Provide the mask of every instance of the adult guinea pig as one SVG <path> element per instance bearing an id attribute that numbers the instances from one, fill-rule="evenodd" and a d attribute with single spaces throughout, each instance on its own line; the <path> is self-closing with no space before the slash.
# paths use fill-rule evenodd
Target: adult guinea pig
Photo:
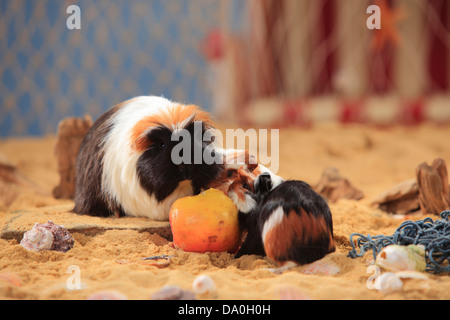
<path id="1" fill-rule="evenodd" d="M 244 222 L 248 232 L 244 242 L 236 255 L 238 257 L 248 254 L 266 255 L 281 267 L 272 271 L 279 273 L 298 265 L 310 263 L 322 258 L 327 254 L 335 251 L 335 245 L 333 235 L 333 226 L 331 212 L 325 199 L 317 193 L 306 182 L 291 180 L 277 180 L 275 187 L 271 174 L 263 173 L 253 181 L 253 185 L 249 186 L 248 179 L 236 180 L 233 187 L 229 191 L 230 198 L 237 197 L 233 194 L 243 193 L 248 197 L 253 197 L 249 205 L 236 204 L 239 210 L 243 208 L 247 211 L 244 215 Z"/>
<path id="2" fill-rule="evenodd" d="M 179 198 L 197 193 L 210 184 L 218 175 L 223 165 L 215 162 L 208 164 L 201 158 L 194 157 L 195 150 L 200 148 L 201 154 L 207 147 L 211 148 L 211 140 L 205 142 L 202 137 L 206 130 L 214 128 L 208 113 L 195 106 L 176 103 L 161 97 L 149 96 L 141 96 L 118 104 L 100 117 L 94 124 L 83 140 L 78 154 L 75 190 L 75 206 L 73 211 L 79 214 L 98 216 L 135 216 L 146 217 L 156 220 L 168 220 L 169 210 L 174 201 Z M 186 131 L 190 137 L 191 155 L 187 155 L 188 161 L 173 161 L 172 156 L 174 149 L 180 141 L 184 141 Z M 186 154 L 182 155 L 183 150 L 177 150 L 179 156 L 186 160 Z M 195 131 L 200 123 L 200 135 Z"/>

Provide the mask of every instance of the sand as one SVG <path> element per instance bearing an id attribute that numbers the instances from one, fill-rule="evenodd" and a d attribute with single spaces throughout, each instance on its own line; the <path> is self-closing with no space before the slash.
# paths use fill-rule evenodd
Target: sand
<path id="1" fill-rule="evenodd" d="M 216 282 L 217 290 L 215 294 L 196 297 L 200 299 L 280 299 L 285 288 L 293 289 L 312 299 L 450 299 L 450 277 L 446 275 L 429 275 L 429 280 L 405 279 L 403 290 L 388 295 L 367 287 L 367 283 L 372 273 L 368 267 L 371 254 L 355 259 L 346 257 L 350 248 L 349 235 L 354 232 L 365 234 L 391 234 L 406 219 L 423 219 L 424 215 L 404 216 L 393 216 L 371 206 L 371 200 L 383 191 L 404 180 L 414 178 L 416 166 L 425 161 L 429 163 L 438 156 L 450 163 L 450 128 L 428 125 L 379 129 L 362 126 L 345 126 L 331 124 L 307 129 L 284 129 L 280 131 L 280 175 L 286 178 L 296 178 L 315 185 L 326 166 L 334 166 L 366 195 L 362 200 L 341 200 L 330 205 L 333 216 L 337 251 L 325 257 L 321 262 L 339 268 L 339 272 L 333 275 L 304 273 L 308 266 L 298 267 L 277 276 L 266 269 L 275 265 L 263 257 L 245 256 L 235 260 L 230 253 L 189 253 L 175 249 L 168 240 L 152 232 L 130 227 L 108 229 L 92 234 L 76 230 L 72 232 L 75 242 L 73 249 L 65 253 L 50 251 L 38 253 L 27 251 L 19 245 L 18 239 L 0 239 L 0 299 L 85 299 L 93 293 L 106 290 L 118 291 L 130 299 L 148 299 L 164 285 L 176 285 L 189 290 L 195 277 L 201 274 L 209 275 Z M 12 216 L 20 213 L 24 231 L 35 223 L 36 216 L 67 225 L 80 221 L 80 217 L 67 212 L 73 204 L 71 200 L 58 200 L 50 196 L 59 179 L 53 150 L 56 137 L 0 140 L 0 150 L 31 180 L 40 185 L 47 194 L 39 194 L 25 187 L 11 204 L 0 203 L 0 230 L 4 229 Z M 151 265 L 140 258 L 161 254 L 174 255 L 168 267 L 161 268 Z M 114 218 L 102 219 L 99 224 L 115 225 Z M 125 223 L 138 226 L 146 222 L 138 219 Z M 79 276 L 79 286 L 75 286 L 75 276 Z M 435 220 L 437 215 L 429 215 Z"/>

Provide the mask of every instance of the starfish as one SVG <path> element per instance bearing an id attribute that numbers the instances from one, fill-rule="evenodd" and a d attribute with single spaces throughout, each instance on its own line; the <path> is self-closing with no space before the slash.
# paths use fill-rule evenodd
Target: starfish
<path id="1" fill-rule="evenodd" d="M 377 29 L 372 40 L 372 48 L 376 51 L 381 51 L 384 47 L 390 43 L 395 46 L 397 46 L 400 44 L 401 40 L 399 33 L 396 27 L 397 23 L 405 18 L 406 15 L 403 7 L 398 7 L 394 9 L 390 8 L 386 0 L 376 0 L 375 3 L 380 8 L 381 22 L 381 29 Z"/>

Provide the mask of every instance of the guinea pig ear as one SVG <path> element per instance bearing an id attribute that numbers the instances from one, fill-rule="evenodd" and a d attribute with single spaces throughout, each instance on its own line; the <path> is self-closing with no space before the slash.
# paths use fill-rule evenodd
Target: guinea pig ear
<path id="1" fill-rule="evenodd" d="M 245 164 L 247 165 L 247 169 L 251 172 L 252 172 L 258 167 L 258 163 L 256 157 L 252 154 L 250 154 L 248 150 L 245 150 Z"/>
<path id="2" fill-rule="evenodd" d="M 260 194 L 269 192 L 272 188 L 272 180 L 270 174 L 266 173 L 262 173 L 264 174 L 259 175 L 255 182 L 255 192 Z"/>

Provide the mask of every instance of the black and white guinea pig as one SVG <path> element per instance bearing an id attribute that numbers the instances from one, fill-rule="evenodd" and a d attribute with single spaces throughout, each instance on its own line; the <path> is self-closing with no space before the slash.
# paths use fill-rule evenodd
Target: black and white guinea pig
<path id="1" fill-rule="evenodd" d="M 202 135 L 206 130 L 213 128 L 213 123 L 208 113 L 195 106 L 173 102 L 161 97 L 149 96 L 141 96 L 118 104 L 100 117 L 94 124 L 83 140 L 78 155 L 75 188 L 75 206 L 73 211 L 79 214 L 98 216 L 135 216 L 146 217 L 156 220 L 168 220 L 170 207 L 176 199 L 198 193 L 216 179 L 223 165 L 216 163 L 210 164 L 194 162 L 175 164 L 171 157 L 174 146 L 180 142 L 172 138 L 185 129 L 194 137 L 194 122 L 201 122 Z M 191 140 L 192 150 L 200 146 L 202 152 L 211 142 Z"/>
<path id="2" fill-rule="evenodd" d="M 229 194 L 233 199 L 233 193 L 240 192 L 252 197 L 251 205 L 242 206 L 246 210 L 250 207 L 253 208 L 243 215 L 248 234 L 235 257 L 249 254 L 266 255 L 281 267 L 272 271 L 279 273 L 294 266 L 310 263 L 322 258 L 327 254 L 335 251 L 332 217 L 329 207 L 325 199 L 317 193 L 306 183 L 302 181 L 276 179 L 275 183 L 270 173 L 263 173 L 254 180 L 252 188 L 245 188 L 245 183 L 248 187 L 247 180 L 235 180 L 235 188 L 230 189 Z M 239 210 L 241 205 L 235 202 Z"/>

